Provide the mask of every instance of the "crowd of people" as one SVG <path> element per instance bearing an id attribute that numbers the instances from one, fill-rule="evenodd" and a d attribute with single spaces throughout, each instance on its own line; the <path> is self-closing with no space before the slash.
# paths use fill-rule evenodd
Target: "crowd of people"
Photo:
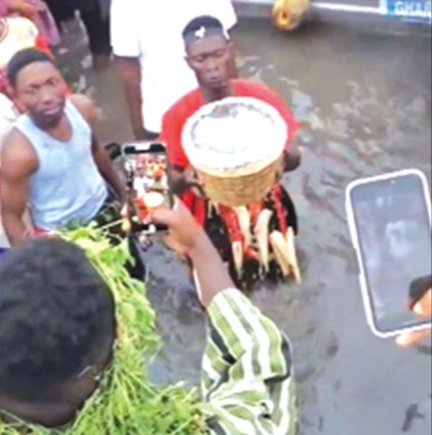
<path id="1" fill-rule="evenodd" d="M 101 227 L 108 227 L 111 244 L 127 237 L 134 261 L 126 265 L 132 279 L 146 280 L 138 239 L 121 225 L 133 212 L 126 185 L 94 132 L 96 117 L 95 105 L 88 97 L 71 93 L 57 66 L 52 49 L 60 43 L 62 22 L 78 11 L 87 30 L 95 68 L 106 65 L 113 55 L 123 82 L 135 140 L 159 140 L 166 144 L 172 192 L 178 197 L 172 210 L 158 209 L 152 213 L 152 220 L 170 228 L 169 246 L 187 256 L 193 269 L 199 298 L 209 318 L 208 349 L 203 362 L 203 401 L 211 405 L 214 412 L 206 415 L 208 428 L 212 434 L 292 435 L 297 429 L 291 346 L 288 339 L 271 320 L 261 314 L 240 290 L 261 276 L 252 261 L 247 276 L 236 274 L 231 245 L 234 240 L 229 224 L 212 211 L 210 202 L 183 149 L 181 135 L 185 122 L 205 104 L 233 96 L 253 97 L 274 107 L 286 123 L 287 131 L 283 170 L 290 173 L 301 165 L 301 155 L 294 141 L 298 125 L 290 109 L 267 86 L 239 78 L 230 30 L 236 25 L 237 20 L 231 0 L 190 0 L 187 7 L 174 0 L 169 11 L 165 2 L 135 2 L 131 0 L 89 1 L 0 0 L 0 58 L 3 83 L 0 95 L 0 218 L 10 249 L 0 260 L 0 423 L 2 411 L 22 421 L 54 428 L 68 423 L 97 388 L 96 378 L 106 369 L 115 335 L 112 301 L 82 252 L 50 235 L 53 231 L 84 226 L 94 221 Z M 297 235 L 298 225 L 294 204 L 282 185 L 278 183 L 258 207 L 272 206 L 278 217 L 271 225 L 285 232 L 290 227 Z M 430 316 L 431 293 L 424 288 L 426 296 L 413 301 L 413 309 L 421 316 Z M 63 312 L 61 291 L 66 291 L 80 309 Z M 398 338 L 398 343 L 404 347 L 423 338 L 424 332 Z M 74 335 L 74 339 L 59 341 L 55 325 L 60 322 L 64 333 Z M 37 312 L 48 293 L 54 296 L 42 313 Z M 97 319 L 107 319 L 108 329 L 101 334 Z M 275 276 L 283 276 L 276 266 Z M 66 318 L 58 319 L 60 311 Z"/>

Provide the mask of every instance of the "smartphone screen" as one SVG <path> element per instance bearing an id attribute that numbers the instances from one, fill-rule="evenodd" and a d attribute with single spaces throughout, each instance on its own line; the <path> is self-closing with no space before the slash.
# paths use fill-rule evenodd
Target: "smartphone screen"
<path id="1" fill-rule="evenodd" d="M 128 189 L 133 202 L 135 211 L 133 221 L 133 230 L 150 234 L 161 231 L 167 231 L 166 226 L 152 224 L 149 219 L 151 210 L 161 207 L 172 208 L 173 198 L 169 188 L 166 149 L 163 143 L 150 143 L 144 142 L 140 143 L 127 144 L 123 148 L 123 155 Z"/>
<path id="2" fill-rule="evenodd" d="M 374 324 L 379 333 L 387 334 L 402 330 L 430 324 L 430 319 L 420 319 L 409 309 L 410 290 L 416 281 L 430 277 L 431 273 L 431 229 L 429 207 L 429 195 L 421 177 L 413 172 L 387 179 L 382 179 L 356 185 L 350 193 L 360 253 L 364 271 Z"/>

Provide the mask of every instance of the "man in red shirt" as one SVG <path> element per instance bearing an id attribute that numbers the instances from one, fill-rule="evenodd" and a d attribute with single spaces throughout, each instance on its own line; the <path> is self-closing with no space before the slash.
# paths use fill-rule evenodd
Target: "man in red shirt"
<path id="1" fill-rule="evenodd" d="M 246 262 L 241 271 L 236 267 L 231 248 L 233 242 L 228 224 L 209 209 L 209 201 L 205 200 L 199 181 L 197 180 L 182 146 L 182 132 L 187 120 L 205 104 L 234 96 L 255 98 L 267 103 L 276 108 L 287 124 L 288 136 L 285 154 L 285 171 L 292 171 L 299 167 L 301 159 L 299 151 L 292 141 L 298 129 L 298 124 L 289 108 L 264 84 L 240 79 L 234 80 L 230 79 L 229 69 L 234 53 L 232 44 L 219 21 L 209 15 L 197 18 L 190 22 L 183 32 L 186 49 L 186 60 L 197 76 L 199 87 L 179 100 L 164 116 L 160 140 L 166 144 L 170 166 L 171 187 L 174 193 L 179 195 L 193 213 L 200 224 L 204 225 L 223 258 L 230 263 L 232 273 L 238 284 L 248 286 L 262 276 L 262 269 L 257 262 Z M 297 233 L 297 221 L 294 207 L 287 193 L 278 184 L 272 194 L 279 196 L 284 207 L 284 216 L 272 226 L 280 229 L 290 227 Z M 281 275 L 279 270 L 270 270 L 266 275 Z M 270 194 L 269 198 L 263 199 L 263 204 L 271 200 Z M 227 236 L 231 239 L 231 243 L 227 243 Z M 250 264 L 255 264 L 251 269 Z"/>

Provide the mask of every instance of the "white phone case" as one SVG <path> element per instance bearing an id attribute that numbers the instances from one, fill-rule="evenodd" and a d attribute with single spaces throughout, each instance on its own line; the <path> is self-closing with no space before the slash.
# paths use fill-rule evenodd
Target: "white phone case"
<path id="1" fill-rule="evenodd" d="M 377 327 L 374 321 L 372 299 L 368 287 L 364 265 L 360 247 L 359 235 L 355 221 L 353 205 L 351 199 L 352 190 L 361 185 L 367 184 L 378 181 L 394 179 L 409 175 L 413 175 L 418 176 L 421 180 L 426 201 L 430 227 L 432 223 L 431 203 L 429 195 L 429 188 L 426 176 L 420 171 L 416 169 L 409 169 L 356 180 L 350 183 L 346 190 L 346 210 L 349 229 L 353 245 L 356 251 L 360 271 L 359 278 L 362 295 L 367 322 L 375 335 L 380 338 L 386 338 L 393 337 L 405 332 L 424 330 L 432 325 L 421 325 L 383 333 Z"/>

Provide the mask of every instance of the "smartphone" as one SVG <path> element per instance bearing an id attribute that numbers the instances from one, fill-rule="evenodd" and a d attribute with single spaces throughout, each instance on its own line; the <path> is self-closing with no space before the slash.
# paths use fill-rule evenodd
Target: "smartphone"
<path id="1" fill-rule="evenodd" d="M 152 142 L 138 142 L 123 145 L 122 150 L 123 159 L 127 182 L 127 186 L 132 203 L 133 208 L 132 225 L 132 231 L 148 234 L 154 234 L 159 232 L 169 230 L 165 225 L 156 225 L 150 222 L 150 216 L 151 210 L 161 207 L 171 208 L 173 204 L 173 196 L 170 190 L 166 149 L 164 143 Z"/>
<path id="2" fill-rule="evenodd" d="M 374 334 L 382 338 L 392 337 L 404 332 L 431 327 L 431 319 L 421 319 L 412 312 L 413 296 L 418 300 L 430 289 L 431 275 L 431 202 L 427 179 L 422 172 L 412 169 L 358 180 L 349 184 L 346 193 L 346 206 L 351 237 L 357 253 L 360 271 L 360 282 L 367 319 Z M 423 287 L 419 290 L 419 283 L 423 283 Z M 412 288 L 417 288 L 414 296 Z"/>

